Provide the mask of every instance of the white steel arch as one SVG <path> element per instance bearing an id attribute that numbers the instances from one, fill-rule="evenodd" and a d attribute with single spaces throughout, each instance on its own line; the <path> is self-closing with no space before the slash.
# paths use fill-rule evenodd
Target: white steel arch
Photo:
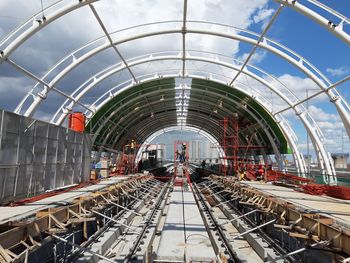
<path id="1" fill-rule="evenodd" d="M 305 163 L 299 152 L 298 147 L 297 149 L 296 142 L 297 138 L 288 123 L 283 117 L 282 115 L 278 117 L 279 116 L 272 116 L 280 125 L 288 141 L 289 142 L 293 152 L 293 156 L 298 164 L 301 173 L 305 173 Z M 259 102 L 267 111 L 271 113 L 271 111 L 269 108 L 268 101 L 263 99 L 263 97 L 256 97 L 256 95 L 249 94 L 244 88 L 235 87 L 240 91 Z M 111 99 L 115 96 L 128 89 L 132 88 L 135 84 L 131 84 L 117 91 L 111 96 L 107 97 L 104 101 L 100 103 L 96 110 L 100 108 Z M 110 113 L 106 119 L 104 119 L 103 123 L 107 122 L 113 117 L 117 110 L 115 110 L 111 113 Z M 205 77 L 196 75 L 189 75 L 189 77 L 201 79 L 206 79 Z M 158 79 L 160 76 L 159 76 L 153 76 L 144 81 L 150 81 Z M 211 78 L 212 81 L 225 85 L 228 83 L 223 83 L 222 81 Z M 165 76 L 161 76 L 162 78 L 177 77 L 177 75 L 167 75 Z M 320 142 L 319 140 L 313 140 L 314 146 L 315 148 L 319 146 L 315 145 Z M 322 169 L 324 168 L 323 163 L 328 160 L 323 159 L 319 159 L 320 163 L 322 163 Z M 102 130 L 103 124 L 101 124 L 99 129 L 95 132 L 97 134 Z M 327 175 L 334 175 L 334 170 L 329 173 L 326 170 Z M 314 136 L 318 136 L 314 133 L 313 134 Z M 323 147 L 322 145 L 319 147 Z"/>
<path id="2" fill-rule="evenodd" d="M 336 90 L 333 84 L 315 67 L 305 59 L 296 53 L 281 45 L 274 41 L 264 38 L 264 41 L 260 42 L 254 39 L 234 33 L 230 34 L 226 33 L 220 33 L 213 30 L 200 30 L 187 28 L 187 33 L 210 35 L 241 41 L 258 46 L 267 50 L 279 56 L 300 70 L 316 83 L 325 94 L 327 94 L 331 102 L 333 102 L 343 122 L 349 136 L 350 136 L 350 108 L 348 104 Z M 47 94 L 63 77 L 80 64 L 96 54 L 112 46 L 138 39 L 153 36 L 165 34 L 176 34 L 181 33 L 181 29 L 172 29 L 174 30 L 154 31 L 152 33 L 142 34 L 113 42 L 114 43 L 106 42 L 90 51 L 78 58 L 73 59 L 71 64 L 60 72 L 51 82 L 47 83 L 43 81 L 45 88 L 35 97 L 34 101 L 24 114 L 26 116 L 31 116 L 42 100 L 46 98 Z M 289 108 L 296 108 L 299 104 L 297 103 L 289 106 Z M 32 98 L 32 91 L 28 93 L 27 98 Z M 17 110 L 22 108 L 24 101 L 22 101 Z M 244 30 L 244 32 L 251 32 Z M 69 98 L 74 101 L 70 96 Z"/>
<path id="3" fill-rule="evenodd" d="M 73 100 L 67 99 L 65 101 L 56 112 L 54 116 L 52 117 L 51 122 L 57 125 L 61 125 L 68 112 L 74 107 L 77 101 L 78 101 L 88 92 L 103 81 L 114 74 L 118 73 L 127 68 L 123 63 L 118 63 L 97 73 L 92 76 L 70 94 Z M 277 83 L 280 83 L 282 88 L 288 94 L 285 94 L 281 91 L 276 86 L 269 83 L 264 79 L 256 74 L 248 70 L 248 68 L 242 70 L 242 73 L 257 81 L 268 88 L 277 95 L 291 107 L 300 100 L 284 85 L 275 77 L 255 66 L 248 66 L 266 75 Z M 178 52 L 174 52 L 174 55 L 163 55 L 163 53 L 153 53 L 149 55 L 140 57 L 140 59 L 136 58 L 132 58 L 128 64 L 128 67 L 132 67 L 143 64 L 158 61 L 175 60 L 182 60 L 182 55 Z M 218 65 L 232 70 L 239 71 L 240 67 L 236 65 L 222 61 L 218 57 L 217 59 L 198 56 L 193 56 L 187 53 L 186 59 L 189 61 L 195 61 Z M 299 106 L 293 107 L 298 111 L 306 111 L 302 104 Z M 91 110 L 92 112 L 96 111 L 96 104 L 94 103 Z M 62 112 L 60 117 L 60 111 Z"/>
<path id="4" fill-rule="evenodd" d="M 48 7 L 34 15 L 24 23 L 17 28 L 0 42 L 1 56 L 2 59 L 6 59 L 10 54 L 36 33 L 54 21 L 73 11 L 93 3 L 100 1 L 101 0 L 81 0 L 73 3 L 69 1 L 62 0 Z M 273 0 L 284 5 L 310 18 L 315 21 L 348 44 L 350 44 L 350 36 L 343 29 L 344 25 L 349 25 L 350 23 L 349 19 L 343 15 L 335 11 L 329 7 L 314 0 L 309 0 L 307 1 L 313 4 L 314 10 L 296 1 L 290 0 Z M 339 21 L 335 23 L 327 19 L 316 11 L 320 7 Z M 45 13 L 45 18 L 41 17 L 43 13 Z"/>
<path id="5" fill-rule="evenodd" d="M 112 69 L 108 72 L 104 72 L 105 74 L 98 78 L 95 75 L 91 77 L 91 79 L 85 82 L 89 84 L 82 92 L 77 94 L 75 98 L 76 101 L 80 99 L 83 95 L 91 89 L 101 81 L 114 73 L 124 69 L 123 65 L 121 65 L 115 69 Z M 290 106 L 294 105 L 288 96 L 277 90 L 263 79 L 250 72 L 247 70 L 243 70 L 243 73 L 255 79 L 270 89 L 282 98 Z M 315 136 L 319 136 L 321 134 L 319 129 L 316 123 L 310 124 L 308 119 L 304 115 L 300 118 L 306 128 L 311 134 L 314 144 L 321 145 L 321 138 L 314 139 Z M 139 61 L 135 59 L 132 59 L 133 62 L 128 65 L 132 66 L 152 61 L 173 59 L 174 60 L 181 60 L 182 58 L 180 55 L 171 57 L 171 56 L 156 57 L 152 55 L 146 59 L 142 59 Z M 217 59 L 208 59 L 204 58 L 187 56 L 187 60 L 194 60 L 206 62 L 215 64 L 237 70 L 239 69 L 238 67 L 227 63 L 222 62 Z M 56 124 L 61 125 L 68 112 L 68 109 L 62 113 L 60 118 L 57 120 Z M 294 109 L 298 116 L 302 112 L 306 111 L 304 107 L 295 107 Z M 328 172 L 332 170 L 331 161 L 330 159 L 328 162 L 326 158 L 324 162 L 329 163 L 329 168 Z M 317 146 L 314 148 L 322 152 L 323 151 L 322 146 Z M 68 106 L 71 110 L 74 106 L 74 102 Z M 321 156 L 328 156 L 325 151 Z M 95 111 L 99 109 L 99 107 L 96 107 Z M 312 122 L 313 120 L 311 117 L 310 119 Z M 82 87 L 80 87 L 76 90 L 78 90 Z M 63 107 L 60 108 L 64 109 Z"/>
<path id="6" fill-rule="evenodd" d="M 189 131 L 200 134 L 210 141 L 215 147 L 218 153 L 221 160 L 224 160 L 225 154 L 221 146 L 213 136 L 206 132 L 198 128 L 189 126 L 183 126 L 180 130 Z M 136 159 L 137 163 L 140 160 L 142 151 L 144 151 L 147 145 L 151 143 L 155 138 L 165 133 L 179 130 L 179 127 L 175 126 L 171 126 L 157 131 L 150 135 L 145 141 L 142 145 L 137 155 Z"/>
<path id="7" fill-rule="evenodd" d="M 46 95 L 49 90 L 57 92 L 73 101 L 72 97 L 61 92 L 54 87 L 25 70 L 9 59 L 10 54 L 14 51 L 23 43 L 37 32 L 49 24 L 62 16 L 88 4 L 92 7 L 92 3 L 97 2 L 96 0 L 84 0 L 74 3 L 67 4 L 67 1 L 63 0 L 45 9 L 46 17 L 40 18 L 41 12 L 11 34 L 3 41 L 0 44 L 1 53 L 0 54 L 2 61 L 7 61 L 12 65 L 26 74 L 35 79 L 45 86 L 43 92 L 39 93 L 31 107 L 26 113 L 31 114 Z M 296 1 L 284 0 L 274 0 L 293 9 L 314 20 L 321 25 L 325 27 L 331 32 L 349 45 L 350 41 L 349 35 L 343 29 L 344 24 L 349 24 L 349 20 L 345 17 L 326 6 L 321 4 L 315 0 L 308 0 L 312 5 L 307 7 Z M 298 66 L 295 62 L 300 63 L 301 67 L 297 67 L 301 70 L 318 84 L 322 91 L 328 95 L 330 99 L 334 104 L 343 122 L 350 138 L 350 108 L 346 101 L 337 93 L 334 83 L 332 84 L 320 74 L 317 69 L 315 74 L 315 68 L 309 68 L 305 65 L 309 65 L 304 59 L 297 56 L 297 59 L 288 61 L 294 65 Z M 264 38 L 260 44 L 258 40 L 246 41 L 249 43 L 266 49 L 272 52 L 275 47 L 273 42 Z M 184 27 L 179 33 L 183 35 L 183 42 L 185 43 L 184 35 L 188 33 L 199 34 L 207 34 L 230 38 L 221 34 L 214 34 L 210 32 L 203 32 L 203 30 L 195 30 L 189 31 Z M 319 13 L 312 9 L 315 7 L 321 8 L 337 20 L 338 22 L 328 20 Z M 312 125 L 306 127 L 310 134 L 314 132 L 317 136 L 317 132 Z M 305 111 L 295 111 L 303 119 L 307 120 Z M 183 25 L 186 25 L 186 14 L 187 10 L 185 8 L 184 12 Z M 184 46 L 182 57 L 183 60 L 187 59 Z M 296 109 L 299 104 L 289 105 L 289 108 Z M 288 53 L 282 53 L 276 55 L 286 55 L 287 57 L 280 56 L 285 59 L 288 57 Z M 78 100 L 75 102 L 84 107 Z M 186 75 L 184 69 L 182 76 Z M 322 152 L 321 159 L 325 156 Z M 110 36 L 107 31 L 107 38 Z M 280 114 L 278 112 L 272 113 L 273 114 Z M 28 94 L 27 98 L 33 94 Z M 110 42 L 114 47 L 112 40 Z M 258 36 L 261 38 L 263 34 Z M 318 144 L 317 140 L 315 143 Z"/>
<path id="8" fill-rule="evenodd" d="M 279 167 L 280 170 L 284 169 L 283 168 L 283 162 L 277 145 L 272 134 L 271 135 L 272 131 L 270 131 L 268 126 L 264 121 L 261 116 L 257 116 L 251 111 L 247 109 L 243 110 L 254 118 L 254 119 L 264 131 L 268 138 L 274 151 Z M 104 140 L 101 144 L 106 144 L 107 142 L 113 134 L 113 130 L 117 127 L 118 123 L 115 123 L 113 127 L 110 132 L 106 132 L 101 136 L 105 139 Z M 120 138 L 116 135 L 112 144 L 113 145 L 115 145 L 119 139 Z M 237 106 L 238 102 L 230 99 L 224 98 Z M 133 115 L 134 114 L 130 112 L 124 117 L 127 118 Z M 204 120 L 202 121 L 207 121 L 208 123 L 212 123 L 211 122 L 210 118 L 209 121 L 206 117 L 202 119 Z M 208 94 L 214 95 L 214 93 L 212 92 L 208 92 Z M 118 113 L 119 108 L 114 111 Z M 197 116 L 198 118 L 202 118 L 201 116 Z M 155 122 L 157 122 L 159 118 L 157 118 Z M 215 106 L 215 103 L 210 106 Z M 145 105 L 146 108 L 150 105 Z M 102 127 L 106 124 L 102 124 L 101 127 Z M 122 129 L 124 130 L 127 128 L 125 127 Z M 172 101 L 171 99 L 168 101 Z M 174 114 L 168 113 L 172 115 Z M 132 101 L 129 102 L 132 103 Z M 123 105 L 126 106 L 126 104 Z M 193 105 L 192 108 L 194 108 Z M 200 110 L 200 108 L 197 109 Z"/>

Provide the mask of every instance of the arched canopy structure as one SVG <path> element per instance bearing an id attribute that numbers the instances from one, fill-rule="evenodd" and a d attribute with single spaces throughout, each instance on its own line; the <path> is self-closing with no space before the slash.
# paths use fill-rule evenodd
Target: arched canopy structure
<path id="1" fill-rule="evenodd" d="M 280 169 L 284 166 L 282 155 L 291 153 L 299 173 L 303 174 L 309 170 L 302 156 L 299 139 L 301 131 L 307 134 L 318 161 L 320 172 L 325 175 L 325 181 L 335 183 L 335 169 L 326 144 L 331 139 L 325 137 L 320 127 L 320 118 L 309 110 L 309 104 L 320 98 L 327 98 L 337 117 L 342 128 L 350 137 L 350 108 L 348 103 L 336 88 L 350 80 L 349 76 L 331 81 L 328 76 L 304 55 L 269 37 L 271 29 L 285 12 L 292 12 L 321 27 L 328 37 L 337 39 L 347 47 L 350 43 L 349 28 L 350 20 L 343 14 L 315 0 L 303 1 L 280 0 L 270 1 L 264 0 L 262 6 L 250 2 L 258 13 L 250 13 L 247 22 L 261 16 L 262 28 L 258 33 L 244 25 L 235 26 L 218 19 L 204 18 L 200 20 L 189 19 L 191 6 L 187 0 L 173 5 L 180 6 L 180 16 L 173 20 L 165 16 L 163 21 L 156 18 L 129 26 L 113 28 L 114 20 L 108 16 L 108 7 L 113 4 L 107 0 L 96 0 L 70 1 L 60 0 L 43 9 L 13 31 L 0 41 L 0 61 L 5 70 L 21 74 L 31 80 L 27 91 L 17 105 L 14 112 L 28 116 L 37 116 L 45 112 L 45 118 L 58 125 L 63 125 L 68 113 L 75 111 L 84 111 L 88 117 L 87 129 L 93 136 L 95 147 L 101 146 L 119 149 L 132 137 L 139 142 L 145 142 L 158 131 L 174 127 L 201 130 L 219 144 L 223 139 L 221 120 L 225 117 L 238 116 L 241 126 L 240 145 L 254 144 L 260 147 L 250 151 L 252 155 L 275 155 Z M 89 31 L 97 33 L 64 52 L 56 52 L 54 47 L 47 52 L 55 58 L 37 70 L 24 59 L 28 46 L 37 51 L 35 59 L 41 59 L 39 41 L 51 28 L 64 44 L 65 39 L 81 40 L 77 35 L 59 34 L 56 28 L 69 30 L 60 24 L 61 20 L 71 22 L 75 14 L 84 21 Z M 287 72 L 298 72 L 313 87 L 313 91 L 304 96 L 297 85 L 290 84 L 268 67 L 256 65 L 254 58 L 260 54 L 266 54 L 284 64 Z M 239 57 L 223 51 L 229 45 L 249 50 Z M 217 47 L 211 50 L 203 45 L 216 42 Z M 85 20 L 81 17 L 82 11 L 86 15 Z M 227 10 L 223 1 L 223 10 Z"/>
<path id="2" fill-rule="evenodd" d="M 157 130 L 176 125 L 194 127 L 201 129 L 210 134 L 219 142 L 223 142 L 221 122 L 225 116 L 232 116 L 237 113 L 245 126 L 242 130 L 242 145 L 248 145 L 247 137 L 250 137 L 253 133 L 257 135 L 255 139 L 259 138 L 259 143 L 265 146 L 266 154 L 274 154 L 273 143 L 280 153 L 284 154 L 288 153 L 287 142 L 279 126 L 265 109 L 255 101 L 243 93 L 230 87 L 207 80 L 192 79 L 191 85 L 184 84 L 176 85 L 173 78 L 162 78 L 132 87 L 112 97 L 95 113 L 87 126 L 90 132 L 96 135 L 96 145 L 106 145 L 113 148 L 121 148 L 131 136 L 142 142 Z M 186 119 L 185 123 L 181 118 Z"/>

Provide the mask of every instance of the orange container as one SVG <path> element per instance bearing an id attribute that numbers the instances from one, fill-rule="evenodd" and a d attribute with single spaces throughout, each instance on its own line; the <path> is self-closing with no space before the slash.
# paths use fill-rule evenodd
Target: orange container
<path id="1" fill-rule="evenodd" d="M 84 114 L 80 112 L 77 112 L 69 114 L 68 122 L 68 126 L 71 130 L 82 133 L 85 129 L 85 124 L 86 118 Z"/>

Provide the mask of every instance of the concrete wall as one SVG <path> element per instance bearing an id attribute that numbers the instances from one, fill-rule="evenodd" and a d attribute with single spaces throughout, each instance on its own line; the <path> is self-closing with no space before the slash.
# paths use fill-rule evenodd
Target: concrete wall
<path id="1" fill-rule="evenodd" d="M 331 155 L 333 159 L 335 168 L 338 169 L 347 169 L 347 162 L 349 155 L 350 154 L 342 153 L 335 153 Z"/>
<path id="2" fill-rule="evenodd" d="M 22 198 L 32 196 L 45 191 L 69 185 L 83 182 L 89 180 L 90 166 L 91 140 L 89 135 L 80 133 L 74 132 L 65 128 L 4 111 L 0 110 L 0 204 L 6 202 L 13 201 Z"/>

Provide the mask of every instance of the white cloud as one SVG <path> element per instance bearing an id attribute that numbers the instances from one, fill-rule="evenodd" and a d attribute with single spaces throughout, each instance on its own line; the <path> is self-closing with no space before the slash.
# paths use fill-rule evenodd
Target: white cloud
<path id="1" fill-rule="evenodd" d="M 266 56 L 267 55 L 267 51 L 263 50 L 257 50 L 250 59 L 249 62 L 249 64 L 257 64 L 261 62 Z M 249 54 L 250 53 L 245 53 L 243 54 L 237 58 L 240 61 L 244 62 L 247 58 Z"/>
<path id="2" fill-rule="evenodd" d="M 279 82 L 280 81 L 286 86 L 300 99 L 306 98 L 307 96 L 307 90 L 308 92 L 308 96 L 319 91 L 321 89 L 310 79 L 297 76 L 294 76 L 289 74 L 285 74 L 278 77 Z"/>
<path id="3" fill-rule="evenodd" d="M 350 74 L 350 67 L 344 66 L 343 67 L 335 68 L 328 68 L 325 70 L 333 76 L 336 77 L 346 76 L 344 75 Z"/>
<path id="4" fill-rule="evenodd" d="M 337 114 L 329 113 L 326 112 L 322 109 L 313 105 L 310 105 L 309 107 L 309 111 L 311 115 L 317 121 L 335 121 L 339 120 L 339 116 Z"/>
<path id="5" fill-rule="evenodd" d="M 270 19 L 274 12 L 274 9 L 260 9 L 258 13 L 254 16 L 253 17 L 254 22 L 257 23 L 262 22 L 262 27 L 261 25 L 262 30 L 264 30 L 270 20 Z"/>
<path id="6" fill-rule="evenodd" d="M 258 23 L 267 19 L 274 13 L 274 10 L 272 9 L 260 9 L 258 13 L 254 16 L 253 17 L 254 22 L 257 23 Z"/>

